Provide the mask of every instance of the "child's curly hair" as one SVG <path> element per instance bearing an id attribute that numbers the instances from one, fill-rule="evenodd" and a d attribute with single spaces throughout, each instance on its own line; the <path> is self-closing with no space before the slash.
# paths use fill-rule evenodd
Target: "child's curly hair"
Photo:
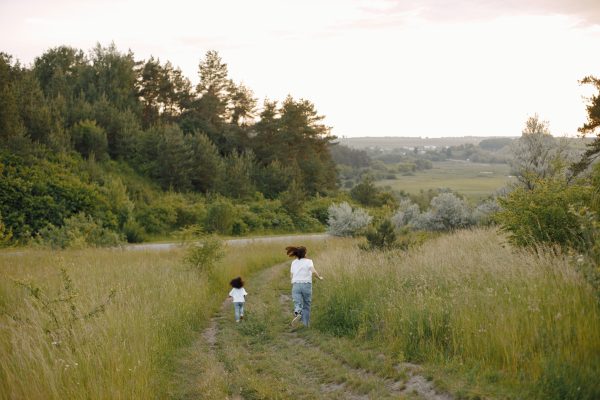
<path id="1" fill-rule="evenodd" d="M 244 283 L 241 277 L 236 277 L 230 281 L 230 285 L 234 288 L 239 289 L 243 287 L 244 285 Z"/>
<path id="2" fill-rule="evenodd" d="M 295 256 L 299 259 L 301 259 L 305 257 L 307 251 L 306 247 L 302 246 L 294 247 L 296 246 L 289 246 L 287 247 L 286 248 L 286 252 L 289 257 Z"/>

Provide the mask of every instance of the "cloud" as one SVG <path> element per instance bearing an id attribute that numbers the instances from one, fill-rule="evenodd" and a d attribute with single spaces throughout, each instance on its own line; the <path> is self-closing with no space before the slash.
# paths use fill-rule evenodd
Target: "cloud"
<path id="1" fill-rule="evenodd" d="M 573 17 L 586 25 L 600 25 L 600 1 L 596 0 L 501 0 L 380 0 L 366 6 L 359 6 L 366 17 L 352 21 L 348 26 L 360 28 L 379 28 L 397 25 L 406 21 L 407 17 L 416 17 L 437 22 L 442 22 L 482 20 L 499 17 L 530 15 L 564 15 Z"/>
<path id="2" fill-rule="evenodd" d="M 244 40 L 239 40 L 241 39 L 234 40 L 228 37 L 222 36 L 181 36 L 176 39 L 182 45 L 196 48 L 219 49 L 231 49 L 246 47 L 249 44 Z"/>

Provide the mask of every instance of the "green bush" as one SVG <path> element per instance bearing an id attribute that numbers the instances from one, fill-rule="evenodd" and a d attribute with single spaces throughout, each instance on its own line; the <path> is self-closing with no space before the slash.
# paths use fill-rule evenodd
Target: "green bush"
<path id="1" fill-rule="evenodd" d="M 326 197 L 323 198 L 319 197 L 308 202 L 307 201 L 306 207 L 307 213 L 313 218 L 319 221 L 323 226 L 327 225 L 329 214 L 329 206 L 333 203 L 334 199 Z"/>
<path id="2" fill-rule="evenodd" d="M 153 234 L 159 234 L 168 232 L 173 229 L 177 221 L 177 211 L 175 205 L 171 202 L 165 199 L 161 199 L 149 205 L 140 205 L 137 210 L 136 215 L 136 219 L 144 229 L 147 232 Z"/>
<path id="3" fill-rule="evenodd" d="M 591 193 L 589 187 L 577 185 L 568 185 L 563 181 L 556 179 L 538 179 L 532 190 L 520 187 L 511 192 L 504 198 L 498 199 L 502 209 L 496 214 L 495 219 L 504 231 L 508 233 L 510 241 L 521 246 L 539 244 L 537 243 L 555 244 L 565 247 L 576 246 L 584 241 L 581 223 L 576 215 L 570 211 L 570 207 L 582 207 L 589 204 Z"/>
<path id="4" fill-rule="evenodd" d="M 12 232 L 9 228 L 8 230 L 2 220 L 2 216 L 0 213 L 0 248 L 4 247 L 9 245 L 12 237 Z"/>
<path id="5" fill-rule="evenodd" d="M 222 259 L 225 254 L 223 241 L 215 236 L 209 235 L 211 236 L 202 236 L 199 240 L 192 243 L 187 248 L 184 259 L 187 265 L 193 269 L 199 271 L 210 271 L 218 261 Z"/>
<path id="6" fill-rule="evenodd" d="M 38 243 L 54 248 L 74 248 L 97 247 L 105 247 L 116 246 L 122 243 L 122 239 L 119 234 L 103 227 L 95 221 L 89 216 L 84 213 L 79 213 L 65 220 L 65 224 L 61 227 L 57 227 L 53 225 L 49 225 L 40 231 L 38 239 Z"/>
<path id="7" fill-rule="evenodd" d="M 368 250 L 377 249 L 390 249 L 396 246 L 396 235 L 394 231 L 394 227 L 390 220 L 386 219 L 378 226 L 376 230 L 372 229 L 367 231 L 365 236 L 367 240 L 367 246 L 363 246 L 363 248 Z"/>
<path id="8" fill-rule="evenodd" d="M 209 205 L 207 212 L 205 223 L 206 230 L 209 232 L 216 232 L 227 235 L 232 233 L 233 226 L 237 216 L 236 210 L 230 200 L 223 198 L 219 198 Z"/>
<path id="9" fill-rule="evenodd" d="M 135 219 L 131 218 L 124 224 L 123 228 L 123 232 L 128 243 L 140 243 L 144 241 L 146 237 L 146 233 L 142 227 Z"/>
<path id="10" fill-rule="evenodd" d="M 242 220 L 235 220 L 232 226 L 232 234 L 236 236 L 241 236 L 247 233 L 248 231 L 248 227 L 244 221 Z"/>
<path id="11" fill-rule="evenodd" d="M 579 365 L 574 362 L 570 363 L 565 363 L 565 359 L 555 358 L 551 358 L 544 363 L 541 377 L 538 381 L 536 387 L 539 398 L 551 400 L 590 400 L 600 398 L 600 382 L 598 379 L 600 372 L 598 368 L 598 364 L 589 366 L 589 369 L 584 369 Z"/>
<path id="12" fill-rule="evenodd" d="M 75 173 L 78 163 L 77 159 L 66 159 L 47 154 L 47 160 L 26 156 L 20 156 L 6 152 L 0 152 L 0 211 L 7 231 L 12 231 L 14 241 L 26 242 L 37 234 L 42 229 L 50 224 L 59 227 L 63 225 L 65 219 L 79 212 L 84 212 L 98 220 L 102 219 L 101 207 L 106 203 L 99 192 L 97 185 L 85 182 Z"/>
<path id="13" fill-rule="evenodd" d="M 77 123 L 71 128 L 71 135 L 74 147 L 80 154 L 86 158 L 94 157 L 99 160 L 107 159 L 108 143 L 106 133 L 102 127 L 96 125 L 96 121 L 85 120 Z"/>

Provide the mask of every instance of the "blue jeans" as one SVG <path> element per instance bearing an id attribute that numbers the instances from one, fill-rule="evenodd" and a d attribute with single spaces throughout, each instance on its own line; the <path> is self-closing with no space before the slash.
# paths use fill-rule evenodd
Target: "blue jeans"
<path id="1" fill-rule="evenodd" d="M 302 316 L 302 321 L 305 326 L 309 326 L 312 295 L 312 283 L 292 283 L 292 297 L 294 304 L 294 312 L 301 312 Z"/>
<path id="2" fill-rule="evenodd" d="M 239 321 L 241 316 L 242 318 L 244 315 L 244 302 L 233 302 L 235 318 L 236 321 Z"/>

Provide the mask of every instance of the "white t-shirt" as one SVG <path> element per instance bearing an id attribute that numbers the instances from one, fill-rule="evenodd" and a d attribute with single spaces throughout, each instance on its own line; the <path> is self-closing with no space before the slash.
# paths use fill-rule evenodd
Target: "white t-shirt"
<path id="1" fill-rule="evenodd" d="M 294 260 L 291 265 L 291 273 L 292 277 L 291 282 L 294 283 L 312 283 L 312 273 L 315 271 L 312 259 L 303 258 Z"/>
<path id="2" fill-rule="evenodd" d="M 245 297 L 243 296 L 247 295 L 247 293 L 244 288 L 234 288 L 229 292 L 229 296 L 233 297 L 233 302 L 245 302 Z"/>

